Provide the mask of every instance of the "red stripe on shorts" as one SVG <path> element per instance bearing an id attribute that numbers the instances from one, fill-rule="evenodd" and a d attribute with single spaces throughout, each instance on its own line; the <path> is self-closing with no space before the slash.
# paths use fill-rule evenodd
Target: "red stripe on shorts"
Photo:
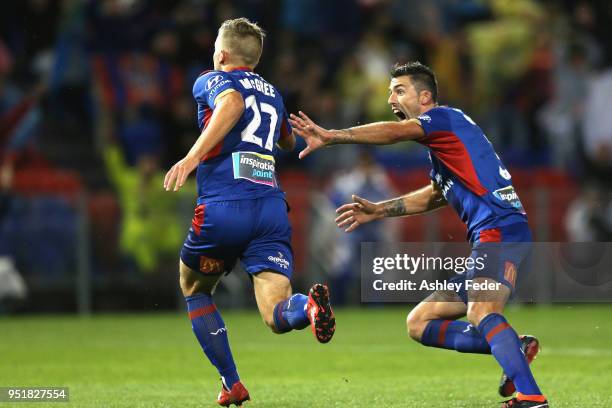
<path id="1" fill-rule="evenodd" d="M 196 235 L 200 235 L 202 224 L 203 226 L 205 205 L 204 204 L 200 204 L 195 208 L 195 212 L 194 216 L 192 220 L 192 227 Z"/>
<path id="2" fill-rule="evenodd" d="M 486 242 L 501 242 L 501 232 L 499 228 L 492 228 L 494 229 L 489 229 L 480 231 L 479 236 L 479 240 L 481 243 Z"/>

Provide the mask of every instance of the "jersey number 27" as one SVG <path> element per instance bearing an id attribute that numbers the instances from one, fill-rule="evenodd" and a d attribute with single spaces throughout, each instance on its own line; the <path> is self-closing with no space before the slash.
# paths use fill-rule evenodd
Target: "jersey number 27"
<path id="1" fill-rule="evenodd" d="M 251 109 L 253 112 L 253 118 L 241 133 L 241 137 L 242 141 L 253 143 L 270 151 L 273 150 L 274 137 L 278 116 L 276 109 L 272 105 L 262 102 L 258 104 L 255 95 L 250 95 L 245 100 L 245 109 Z M 262 138 L 256 135 L 261 125 L 261 112 L 270 115 L 270 124 L 264 147 Z"/>

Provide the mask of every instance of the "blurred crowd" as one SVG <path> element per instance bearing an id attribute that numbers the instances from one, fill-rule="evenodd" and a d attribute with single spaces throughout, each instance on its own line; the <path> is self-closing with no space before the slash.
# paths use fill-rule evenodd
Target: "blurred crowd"
<path id="1" fill-rule="evenodd" d="M 546 0 L 239 0 L 25 0 L 0 3 L 0 213 L 4 217 L 11 212 L 11 195 L 19 173 L 34 168 L 40 174 L 52 174 L 55 168 L 75 171 L 84 189 L 92 194 L 110 191 L 118 203 L 123 226 L 116 229 L 122 249 L 140 270 L 152 270 L 161 262 L 175 259 L 184 232 L 177 208 L 189 208 L 195 190 L 189 185 L 183 196 L 167 196 L 159 189 L 165 169 L 183 156 L 198 135 L 192 85 L 199 73 L 212 67 L 212 56 L 217 28 L 225 19 L 244 16 L 258 22 L 268 33 L 258 71 L 282 92 L 289 112 L 304 110 L 326 127 L 337 128 L 377 120 L 394 119 L 386 103 L 390 65 L 415 59 L 430 65 L 438 75 L 441 103 L 462 108 L 476 120 L 511 167 L 551 166 L 571 175 L 586 189 L 573 203 L 565 220 L 570 238 L 599 239 L 612 236 L 611 172 L 612 160 L 612 116 L 606 112 L 612 101 L 612 4 L 608 1 Z M 323 152 L 301 163 L 295 154 L 283 154 L 279 167 L 309 172 L 334 205 L 338 199 L 338 185 L 356 169 L 365 167 L 362 150 L 349 148 Z M 418 148 L 401 146 L 368 152 L 381 170 L 426 165 L 424 153 Z M 110 228 L 107 220 L 91 219 L 100 231 Z"/>

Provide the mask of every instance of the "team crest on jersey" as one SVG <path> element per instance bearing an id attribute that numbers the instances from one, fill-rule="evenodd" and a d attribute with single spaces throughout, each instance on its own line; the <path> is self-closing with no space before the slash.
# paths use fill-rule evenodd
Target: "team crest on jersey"
<path id="1" fill-rule="evenodd" d="M 207 91 L 209 90 L 221 81 L 222 77 L 221 75 L 217 75 L 211 78 L 206 82 L 205 91 Z"/>

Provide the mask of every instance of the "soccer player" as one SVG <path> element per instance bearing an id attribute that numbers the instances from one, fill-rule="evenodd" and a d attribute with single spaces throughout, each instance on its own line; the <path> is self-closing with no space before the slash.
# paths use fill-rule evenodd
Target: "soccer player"
<path id="1" fill-rule="evenodd" d="M 223 273 L 229 273 L 239 258 L 252 281 L 257 304 L 264 322 L 275 333 L 284 333 L 310 325 L 318 341 L 324 343 L 330 341 L 335 331 L 335 318 L 330 306 L 328 288 L 318 283 L 310 289 L 309 295 L 293 294 L 290 283 L 293 267 L 292 249 L 290 243 L 291 228 L 287 216 L 288 207 L 277 181 L 274 154 L 277 148 L 292 150 L 296 143 L 281 96 L 275 87 L 254 72 L 262 52 L 264 33 L 258 25 L 244 18 L 225 21 L 221 26 L 215 43 L 214 70 L 202 74 L 195 83 L 192 91 L 198 107 L 198 124 L 202 132 L 186 156 L 169 170 L 164 181 L 164 189 L 177 191 L 184 183 L 189 174 L 197 167 L 198 200 L 192 224 L 180 254 L 180 286 L 185 297 L 194 333 L 204 352 L 221 376 L 222 388 L 217 401 L 221 406 L 240 405 L 250 396 L 241 382 L 229 346 L 227 329 L 212 297 L 215 287 Z"/>
<path id="2" fill-rule="evenodd" d="M 459 281 L 469 279 L 479 283 L 501 283 L 499 291 L 464 290 L 458 294 L 452 291 L 436 291 L 413 309 L 407 319 L 409 336 L 426 346 L 453 349 L 461 352 L 493 354 L 504 371 L 499 391 L 502 396 L 509 397 L 518 391 L 515 397 L 503 403 L 502 407 L 545 408 L 548 404 L 532 375 L 529 365 L 539 350 L 538 340 L 531 336 L 518 336 L 503 315 L 504 306 L 514 290 L 517 269 L 529 251 L 531 236 L 525 213 L 512 184 L 511 177 L 480 128 L 461 110 L 437 104 L 437 83 L 434 73 L 427 67 L 417 62 L 393 66 L 388 102 L 394 114 L 399 118 L 399 122 L 380 122 L 339 130 L 327 130 L 317 125 L 303 112 L 290 117 L 294 132 L 305 139 L 307 146 L 300 154 L 300 159 L 320 147 L 336 144 L 351 143 L 384 145 L 413 140 L 427 147 L 432 165 L 431 184 L 400 197 L 377 203 L 355 196 L 352 202 L 337 209 L 337 224 L 349 233 L 364 224 L 381 218 L 421 214 L 449 205 L 454 208 L 467 227 L 474 258 L 487 253 L 493 255 L 482 270 L 475 268 L 452 278 Z M 456 320 L 467 315 L 468 322 Z"/>

